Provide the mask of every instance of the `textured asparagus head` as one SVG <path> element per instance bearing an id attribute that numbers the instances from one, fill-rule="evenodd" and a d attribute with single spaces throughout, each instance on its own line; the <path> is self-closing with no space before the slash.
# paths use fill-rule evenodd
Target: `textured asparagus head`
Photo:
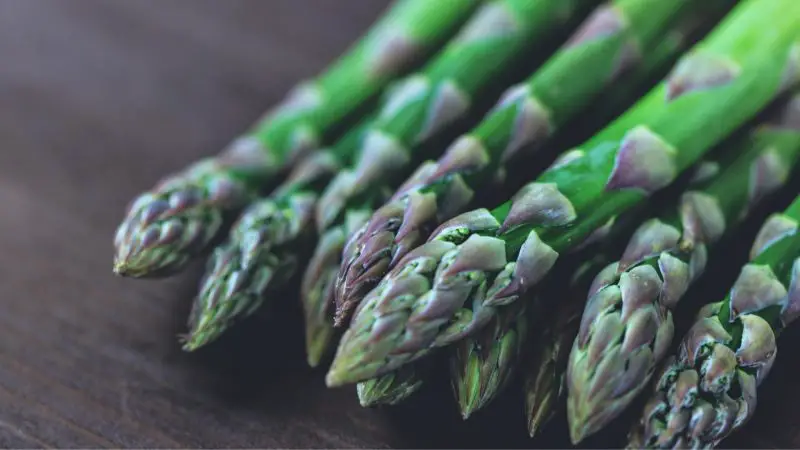
<path id="1" fill-rule="evenodd" d="M 333 315 L 334 297 L 333 289 L 337 264 L 347 236 L 363 223 L 366 217 L 355 211 L 348 215 L 344 226 L 334 228 L 323 234 L 320 239 L 309 262 L 301 283 L 301 300 L 305 316 L 306 350 L 309 365 L 315 367 L 319 365 L 323 358 L 330 355 L 333 350 L 334 341 L 341 332 L 334 327 Z"/>
<path id="2" fill-rule="evenodd" d="M 380 152 L 390 156 L 394 163 L 380 172 L 359 170 L 343 171 L 329 189 L 331 202 L 321 202 L 324 217 L 340 216 L 343 208 L 366 209 L 370 214 L 383 204 L 388 197 L 364 201 L 364 194 L 383 186 L 391 187 L 386 194 L 390 194 L 403 178 L 409 175 L 414 164 L 424 157 L 421 145 L 467 116 L 476 101 L 490 91 L 489 87 L 504 73 L 509 71 L 521 56 L 534 50 L 534 43 L 545 41 L 567 25 L 592 3 L 572 0 L 530 2 L 526 0 L 501 0 L 486 3 L 445 50 L 430 70 L 400 86 L 388 109 L 401 119 L 384 127 L 392 131 L 383 140 L 383 145 L 375 145 L 361 155 L 369 155 L 373 161 Z M 433 178 L 443 178 L 448 163 L 443 163 L 432 172 L 430 163 L 423 166 L 427 181 L 419 171 L 399 190 L 404 193 L 411 187 L 410 197 L 399 195 L 392 199 L 402 203 L 400 210 L 406 209 L 409 216 L 402 227 L 396 220 L 397 204 L 380 210 L 381 216 L 360 233 L 360 241 L 348 246 L 350 255 L 341 262 L 347 269 L 338 277 L 336 323 L 340 326 L 347 321 L 358 301 L 386 272 L 392 253 L 399 258 L 401 252 L 424 242 L 427 233 L 420 229 L 437 209 L 437 193 L 425 192 L 421 203 L 417 202 L 420 181 L 429 185 Z M 506 146 L 504 157 L 509 157 L 521 147 L 525 139 L 533 138 L 546 124 L 534 124 L 535 130 L 528 130 L 526 122 Z M 526 93 L 516 89 L 510 98 L 504 98 L 503 106 L 510 110 L 526 100 Z M 546 112 L 536 109 L 528 112 L 536 115 L 527 121 L 546 121 Z M 478 147 L 470 149 L 489 157 L 479 141 L 468 137 L 458 142 L 476 142 Z M 455 170 L 459 154 L 447 151 L 455 157 L 450 168 Z M 459 199 L 449 198 L 465 207 L 467 198 Z M 397 161 L 404 156 L 408 157 L 406 161 Z M 453 190 L 444 185 L 443 191 Z M 453 211 L 461 209 L 452 204 Z M 373 175 L 371 180 L 363 175 Z"/>
<path id="3" fill-rule="evenodd" d="M 429 242 L 409 252 L 359 306 L 349 327 L 342 339 L 327 379 L 330 386 L 354 382 L 387 372 L 426 355 L 433 349 L 445 346 L 462 339 L 487 325 L 494 316 L 495 308 L 513 303 L 520 294 L 522 281 L 536 283 L 555 262 L 556 254 L 533 234 L 525 242 L 515 263 L 507 261 L 505 244 L 501 239 L 477 234 L 479 230 L 497 230 L 501 225 L 486 209 L 463 214 L 442 225 Z"/>
<path id="4" fill-rule="evenodd" d="M 345 258 L 337 279 L 337 323 L 344 324 L 355 306 L 406 253 L 426 240 L 435 227 L 464 210 L 481 190 L 491 190 L 492 181 L 503 179 L 508 168 L 544 145 L 552 135 L 609 86 L 614 92 L 596 99 L 603 104 L 613 100 L 619 104 L 632 100 L 630 84 L 637 84 L 643 73 L 651 74 L 671 56 L 676 56 L 686 37 L 709 14 L 703 13 L 690 24 L 675 25 L 675 19 L 686 13 L 688 2 L 684 0 L 668 2 L 656 0 L 626 0 L 602 4 L 584 21 L 555 55 L 523 82 L 510 87 L 478 125 L 453 143 L 438 160 L 424 163 L 395 194 L 389 203 L 378 209 L 363 228 L 348 241 L 349 257 Z M 667 45 L 659 46 L 656 53 L 650 51 L 666 30 L 672 31 Z"/>
<path id="5" fill-rule="evenodd" d="M 364 407 L 371 407 L 395 405 L 403 401 L 424 387 L 426 372 L 431 367 L 427 364 L 412 364 L 395 371 L 358 383 L 356 387 L 360 404 Z"/>
<path id="6" fill-rule="evenodd" d="M 543 304 L 540 308 L 546 317 L 533 317 L 529 349 L 530 355 L 526 362 L 524 383 L 525 405 L 529 435 L 533 437 L 555 416 L 565 402 L 566 394 L 566 377 L 569 353 L 574 338 L 578 331 L 585 298 L 585 292 L 589 289 L 596 272 L 607 273 L 616 270 L 616 266 L 608 263 L 608 247 L 612 246 L 613 235 L 609 235 L 608 240 L 604 240 L 602 249 L 593 248 L 586 250 L 598 253 L 579 264 L 573 269 L 573 265 L 567 265 L 567 270 L 572 270 L 569 285 L 565 286 L 555 276 L 540 295 L 542 303 L 554 303 L 547 312 Z M 557 298 L 558 302 L 547 302 L 551 297 Z M 582 257 L 587 252 L 582 252 L 573 256 Z"/>
<path id="7" fill-rule="evenodd" d="M 165 178 L 151 191 L 141 194 L 129 206 L 124 219 L 118 228 L 114 240 L 114 273 L 128 277 L 157 277 L 170 275 L 182 269 L 191 260 L 207 251 L 209 246 L 220 234 L 226 221 L 253 198 L 257 190 L 257 181 L 250 174 L 257 172 L 268 163 L 268 158 L 258 141 L 253 138 L 244 138 L 237 141 L 225 152 L 216 157 L 203 160 L 192 165 L 183 171 Z"/>
<path id="8" fill-rule="evenodd" d="M 573 438 L 580 439 L 600 429 L 622 412 L 647 384 L 656 366 L 666 354 L 673 335 L 672 310 L 693 283 L 704 272 L 708 252 L 716 251 L 716 243 L 724 235 L 736 231 L 736 226 L 761 202 L 783 186 L 790 177 L 790 172 L 800 158 L 800 130 L 792 121 L 797 116 L 800 97 L 790 97 L 787 101 L 778 103 L 756 126 L 745 129 L 719 149 L 718 161 L 709 160 L 719 172 L 693 181 L 680 198 L 675 208 L 665 208 L 658 218 L 646 220 L 632 235 L 615 272 L 594 281 L 595 290 L 589 297 L 579 333 L 570 356 L 569 379 L 569 417 Z"/>
<path id="9" fill-rule="evenodd" d="M 319 178 L 328 178 L 337 168 L 336 160 L 329 154 L 321 151 L 308 157 L 293 170 L 286 182 L 279 187 L 272 196 L 257 200 L 250 204 L 236 221 L 227 240 L 216 248 L 211 255 L 190 315 L 188 335 L 184 337 L 185 342 L 184 349 L 188 351 L 194 350 L 216 339 L 237 321 L 250 315 L 259 308 L 266 298 L 270 290 L 279 287 L 294 274 L 301 261 L 303 243 L 313 235 L 313 211 L 317 198 L 313 193 L 292 191 L 294 186 L 307 184 Z"/>
<path id="10" fill-rule="evenodd" d="M 179 271 L 190 260 L 205 252 L 219 234 L 227 215 L 237 215 L 258 192 L 268 188 L 265 184 L 276 181 L 276 175 L 290 168 L 329 139 L 341 126 L 395 79 L 421 64 L 449 41 L 482 2 L 478 0 L 461 0 L 432 3 L 426 0 L 399 0 L 386 9 L 368 30 L 322 72 L 312 79 L 299 82 L 281 101 L 263 115 L 246 134 L 220 155 L 197 163 L 169 177 L 153 189 L 137 197 L 131 204 L 115 238 L 114 273 L 130 277 L 165 276 Z"/>
<path id="11" fill-rule="evenodd" d="M 335 319 L 337 326 L 344 325 L 359 302 L 380 280 L 394 264 L 412 248 L 425 240 L 438 209 L 436 195 L 420 193 L 417 187 L 427 178 L 431 177 L 436 168 L 435 164 L 427 163 L 421 165 L 388 202 L 377 210 L 364 225 L 350 236 L 345 248 L 343 262 L 337 274 L 335 289 L 336 314 Z M 466 192 L 458 198 L 452 196 L 451 200 L 457 204 L 463 204 L 471 196 Z"/>
<path id="12" fill-rule="evenodd" d="M 456 344 L 450 359 L 451 384 L 463 419 L 467 419 L 475 412 L 489 404 L 504 389 L 515 374 L 528 332 L 527 314 L 524 302 L 516 302 L 497 314 L 490 324 L 473 337 L 461 341 Z"/>
<path id="13" fill-rule="evenodd" d="M 261 306 L 270 287 L 281 284 L 292 274 L 299 263 L 294 252 L 284 252 L 279 246 L 290 237 L 294 237 L 311 218 L 310 210 L 315 198 L 293 197 L 287 209 L 270 200 L 258 201 L 248 208 L 234 227 L 229 241 L 216 248 L 208 262 L 208 268 L 200 284 L 200 291 L 192 306 L 189 323 L 189 332 L 185 339 L 184 350 L 192 351 L 215 340 L 236 322 L 249 316 Z"/>
<path id="14" fill-rule="evenodd" d="M 612 218 L 644 202 L 652 194 L 665 188 L 713 147 L 754 116 L 797 81 L 795 52 L 799 33 L 788 13 L 800 13 L 800 3 L 790 0 L 767 2 L 753 0 L 744 3 L 676 65 L 668 77 L 622 116 L 586 142 L 567 162 L 560 162 L 520 190 L 512 199 L 490 211 L 484 209 L 463 214 L 440 228 L 427 243 L 408 253 L 361 303 L 341 341 L 326 380 L 330 386 L 356 382 L 385 373 L 427 355 L 431 349 L 449 345 L 486 326 L 496 307 L 514 302 L 547 274 L 560 253 L 576 248 Z M 475 219 L 485 226 L 479 231 L 472 228 Z M 775 32 L 763 33 L 761 29 L 771 25 Z"/>
<path id="15" fill-rule="evenodd" d="M 666 364 L 656 380 L 655 391 L 646 404 L 641 419 L 629 436 L 630 448 L 700 448 L 713 447 L 735 430 L 742 427 L 754 414 L 757 401 L 757 388 L 769 373 L 777 353 L 777 335 L 800 315 L 800 233 L 797 228 L 800 217 L 800 197 L 783 213 L 773 215 L 765 222 L 752 247 L 751 262 L 743 266 L 738 277 L 725 300 L 707 305 L 701 310 L 695 323 L 682 340 L 676 357 Z"/>

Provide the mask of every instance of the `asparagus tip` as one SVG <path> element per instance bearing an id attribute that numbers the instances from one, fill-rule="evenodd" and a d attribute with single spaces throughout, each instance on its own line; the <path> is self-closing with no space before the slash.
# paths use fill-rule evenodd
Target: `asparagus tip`
<path id="1" fill-rule="evenodd" d="M 459 395 L 460 398 L 458 402 L 459 409 L 462 420 L 467 420 L 477 411 L 481 408 L 482 404 L 481 400 L 478 396 L 481 394 L 475 392 L 471 396 L 468 392 L 466 396 Z"/>
<path id="2" fill-rule="evenodd" d="M 225 329 L 225 327 L 212 325 L 211 315 L 203 313 L 197 307 L 196 302 L 190 313 L 189 326 L 188 332 L 182 335 L 179 339 L 182 345 L 182 349 L 187 352 L 193 352 L 217 339 Z"/>
<path id="3" fill-rule="evenodd" d="M 356 388 L 358 400 L 361 407 L 366 408 L 371 408 L 375 407 L 379 405 L 378 398 L 375 394 L 372 384 L 368 382 L 366 383 L 359 383 Z"/>
<path id="4" fill-rule="evenodd" d="M 147 259 L 138 254 L 132 254 L 132 252 L 124 252 L 118 251 L 114 258 L 113 265 L 113 273 L 118 276 L 128 278 L 144 278 L 153 275 L 154 271 L 148 265 L 143 263 Z"/>
<path id="5" fill-rule="evenodd" d="M 127 277 L 130 272 L 130 268 L 126 261 L 116 258 L 115 257 L 113 264 L 113 273 L 118 276 Z"/>
<path id="6" fill-rule="evenodd" d="M 570 415 L 569 420 L 569 430 L 571 442 L 573 445 L 577 445 L 581 442 L 593 432 L 588 428 L 586 420 L 584 420 L 574 415 Z"/>
<path id="7" fill-rule="evenodd" d="M 152 278 L 165 277 L 176 273 L 183 269 L 197 254 L 195 250 L 186 245 L 187 242 L 196 242 L 207 229 L 202 226 L 188 227 L 175 221 L 157 222 L 153 219 L 158 204 L 151 201 L 134 213 L 130 213 L 118 227 L 113 240 L 114 252 L 113 271 L 116 275 L 131 278 Z"/>
<path id="8" fill-rule="evenodd" d="M 334 331 L 329 322 L 306 321 L 306 353 L 308 365 L 312 368 L 318 367 L 324 358 L 328 356 L 332 350 L 332 344 Z"/>
<path id="9" fill-rule="evenodd" d="M 307 345 L 307 364 L 312 368 L 317 368 L 320 364 L 326 349 L 326 346 L 321 341 L 317 340 L 312 342 Z"/>
<path id="10" fill-rule="evenodd" d="M 180 344 L 183 351 L 188 352 L 194 352 L 207 343 L 202 339 L 198 333 L 189 332 L 189 333 L 180 335 L 178 339 Z"/>
<path id="11" fill-rule="evenodd" d="M 332 367 L 330 371 L 326 375 L 325 381 L 327 387 L 332 388 L 340 387 L 348 383 L 344 380 L 347 379 L 346 374 L 339 371 Z"/>
<path id="12" fill-rule="evenodd" d="M 328 387 L 338 387 L 349 384 L 353 384 L 381 375 L 373 370 L 367 365 L 363 364 L 358 361 L 352 361 L 351 358 L 345 358 L 345 360 L 337 356 L 332 363 L 326 376 L 326 383 Z"/>
<path id="13" fill-rule="evenodd" d="M 544 427 L 552 416 L 550 415 L 543 415 L 541 410 L 529 410 L 527 414 L 528 418 L 527 423 L 527 427 L 530 438 L 534 438 Z"/>
<path id="14" fill-rule="evenodd" d="M 335 311 L 334 318 L 334 327 L 339 328 L 346 326 L 348 316 L 348 312 L 345 308 L 341 307 L 337 307 Z"/>

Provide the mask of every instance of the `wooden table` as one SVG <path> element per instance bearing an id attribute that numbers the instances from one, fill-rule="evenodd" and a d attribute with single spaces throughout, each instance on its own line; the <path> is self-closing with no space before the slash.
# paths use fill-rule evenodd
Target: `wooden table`
<path id="1" fill-rule="evenodd" d="M 299 319 L 292 295 L 283 296 L 287 318 L 277 321 L 252 320 L 209 349 L 191 355 L 181 352 L 175 338 L 180 333 L 199 274 L 196 266 L 187 275 L 166 281 L 140 282 L 116 278 L 111 273 L 111 237 L 128 200 L 166 173 L 217 150 L 245 128 L 301 78 L 313 75 L 349 45 L 374 19 L 386 2 L 374 0 L 138 0 L 1 0 L 0 5 L 0 294 L 0 445 L 8 447 L 565 447 L 565 426 L 559 422 L 535 442 L 526 438 L 517 391 L 512 391 L 487 411 L 464 423 L 457 417 L 446 384 L 438 383 L 406 406 L 388 410 L 366 410 L 358 406 L 353 389 L 326 389 L 322 372 L 305 368 Z M 800 446 L 792 402 L 800 402 L 797 359 L 791 354 L 799 334 L 786 335 L 775 369 L 764 388 L 757 418 L 726 445 L 740 447 Z M 611 445 L 605 436 L 588 444 L 592 446 Z"/>

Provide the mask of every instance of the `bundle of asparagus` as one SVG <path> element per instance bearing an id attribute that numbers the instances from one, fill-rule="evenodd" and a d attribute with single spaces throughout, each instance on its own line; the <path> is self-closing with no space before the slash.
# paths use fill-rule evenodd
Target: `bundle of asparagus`
<path id="1" fill-rule="evenodd" d="M 574 443 L 598 430 L 618 415 L 641 390 L 671 342 L 673 325 L 670 310 L 704 271 L 705 261 L 715 242 L 724 235 L 736 232 L 736 223 L 745 219 L 755 206 L 784 185 L 800 159 L 800 93 L 781 102 L 764 119 L 720 147 L 712 157 L 699 166 L 688 189 L 682 193 L 677 205 L 664 208 L 665 213 L 645 221 L 633 232 L 620 261 L 604 266 L 591 283 L 583 317 L 574 312 L 578 304 L 573 291 L 561 307 L 538 348 L 538 354 L 527 378 L 526 389 L 530 430 L 532 434 L 553 414 L 554 399 L 563 394 L 568 386 L 570 431 Z M 564 347 L 575 340 L 572 352 L 568 353 Z"/>
<path id="2" fill-rule="evenodd" d="M 783 212 L 775 214 L 764 223 L 752 246 L 751 261 L 743 266 L 727 297 L 722 301 L 707 305 L 700 312 L 695 323 L 681 341 L 677 356 L 664 366 L 656 380 L 655 391 L 645 407 L 641 420 L 630 434 L 631 448 L 695 448 L 716 446 L 720 441 L 745 424 L 754 414 L 757 401 L 757 388 L 769 373 L 777 354 L 777 336 L 799 316 L 800 304 L 800 197 Z"/>
<path id="3" fill-rule="evenodd" d="M 650 75 L 681 48 L 687 37 L 713 10 L 708 4 L 681 0 L 668 2 L 656 0 L 618 0 L 598 7 L 561 49 L 526 81 L 509 89 L 494 109 L 477 127 L 454 142 L 439 161 L 423 163 L 414 175 L 393 196 L 391 201 L 379 209 L 348 243 L 347 258 L 337 277 L 336 320 L 341 324 L 366 293 L 410 250 L 423 243 L 433 228 L 463 211 L 471 199 L 501 172 L 515 153 L 540 149 L 553 134 L 589 104 L 605 89 L 612 87 L 611 91 L 596 100 L 601 103 L 624 99 L 635 87 L 634 80 Z M 712 2 L 713 6 L 720 7 L 722 3 Z"/>
<path id="4" fill-rule="evenodd" d="M 633 100 L 632 95 L 641 84 L 677 56 L 694 34 L 723 10 L 724 3 L 663 2 L 656 0 L 622 0 L 604 4 L 597 8 L 568 40 L 567 44 L 524 83 L 513 88 L 473 131 L 458 139 L 438 162 L 426 162 L 394 195 L 392 200 L 377 211 L 348 244 L 349 261 L 340 271 L 337 282 L 337 319 L 341 323 L 366 290 L 408 250 L 427 238 L 433 226 L 454 216 L 474 197 L 473 193 L 485 188 L 510 161 L 504 157 L 508 148 L 541 147 L 558 128 L 595 98 L 612 110 Z M 490 402 L 512 376 L 515 358 L 525 334 L 516 320 L 503 320 L 489 331 L 486 338 L 509 344 L 506 350 L 493 349 L 472 340 L 465 341 L 452 359 L 453 385 L 464 417 Z M 402 388 L 407 395 L 422 386 L 419 369 L 404 369 L 405 377 L 396 377 L 393 372 L 363 383 Z M 539 133 L 531 125 L 534 118 L 530 105 L 544 105 L 537 95 L 549 104 L 547 132 Z M 465 141 L 482 143 L 486 158 L 473 158 L 463 151 Z M 607 72 L 595 70 L 599 61 L 617 61 L 630 50 L 641 56 L 622 58 L 621 64 Z M 509 101 L 508 97 L 527 91 L 527 100 Z M 500 356 L 512 358 L 502 364 L 495 364 Z M 460 197 L 451 195 L 455 190 L 469 194 Z M 421 173 L 432 172 L 426 179 L 420 180 Z M 386 397 L 394 402 L 394 395 Z"/>
<path id="5" fill-rule="evenodd" d="M 261 192 L 283 171 L 310 151 L 327 141 L 335 130 L 391 81 L 426 59 L 448 40 L 479 5 L 480 0 L 444 0 L 433 3 L 427 0 L 397 0 L 357 43 L 314 80 L 299 83 L 280 104 L 268 111 L 247 133 L 235 140 L 218 155 L 196 162 L 179 172 L 167 176 L 151 190 L 142 194 L 132 201 L 115 237 L 114 272 L 131 277 L 165 276 L 181 270 L 191 260 L 204 253 L 223 232 L 225 222 L 240 211 Z"/>
<path id="6" fill-rule="evenodd" d="M 734 232 L 736 222 L 746 217 L 755 205 L 784 184 L 800 156 L 800 130 L 792 128 L 791 120 L 799 113 L 800 95 L 792 98 L 737 146 L 728 147 L 717 165 L 718 175 L 684 193 L 675 209 L 666 207 L 660 216 L 646 221 L 634 232 L 620 260 L 604 270 L 594 282 L 570 357 L 568 374 L 570 431 L 574 444 L 603 427 L 620 413 L 644 388 L 656 366 L 665 355 L 673 338 L 672 308 L 679 302 L 692 283 L 702 275 L 709 253 L 715 250 L 713 246 L 724 234 Z"/>
<path id="7" fill-rule="evenodd" d="M 667 186 L 721 140 L 748 121 L 797 81 L 796 54 L 800 33 L 793 20 L 800 14 L 800 3 L 790 0 L 765 2 L 749 0 L 738 5 L 713 32 L 683 56 L 666 79 L 629 110 L 579 148 L 567 153 L 565 157 L 498 208 L 472 210 L 442 224 L 423 245 L 409 251 L 362 301 L 340 343 L 326 379 L 329 387 L 362 381 L 396 369 L 428 355 L 432 350 L 453 344 L 483 329 L 494 317 L 540 281 L 552 267 L 560 254 L 574 249 L 618 215 L 643 202 L 649 195 Z"/>
<path id="8" fill-rule="evenodd" d="M 237 321 L 253 314 L 266 301 L 268 292 L 300 272 L 308 363 L 315 367 L 336 348 L 325 382 L 332 387 L 355 383 L 362 406 L 394 405 L 416 393 L 445 361 L 460 413 L 465 419 L 490 403 L 522 374 L 528 430 L 532 437 L 560 409 L 566 410 L 573 444 L 600 430 L 620 415 L 645 388 L 671 347 L 673 331 L 672 309 L 704 271 L 707 257 L 721 238 L 738 234 L 737 224 L 786 183 L 800 159 L 800 53 L 800 2 L 792 0 L 693 1 L 671 0 L 397 0 L 359 41 L 314 80 L 304 82 L 224 151 L 173 174 L 132 202 L 115 237 L 115 273 L 132 278 L 172 276 L 213 249 L 192 310 L 184 348 L 192 351 L 216 339 Z M 629 437 L 631 447 L 713 447 L 753 416 L 757 385 L 767 376 L 776 352 L 775 336 L 797 316 L 800 197 L 787 210 L 768 219 L 754 244 L 751 258 L 725 301 L 708 305 L 655 380 L 653 395 Z M 571 128 L 578 118 L 594 120 L 599 130 L 580 146 L 562 152 L 542 174 L 531 171 Z M 506 87 L 499 82 L 547 41 L 570 35 L 526 80 Z M 506 91 L 474 127 L 467 121 L 489 93 Z M 665 201 L 645 207 L 656 193 Z M 557 274 L 575 273 L 566 283 Z M 507 176 L 515 171 L 527 180 Z"/>
<path id="9" fill-rule="evenodd" d="M 196 303 L 186 348 L 194 349 L 214 339 L 232 323 L 258 307 L 268 287 L 274 287 L 277 280 L 287 279 L 294 264 L 284 264 L 289 260 L 301 259 L 298 251 L 303 239 L 314 240 L 309 228 L 315 221 L 322 242 L 309 264 L 301 295 L 307 318 L 308 363 L 316 367 L 329 345 L 331 330 L 321 327 L 316 320 L 326 298 L 324 261 L 340 253 L 348 229 L 356 226 L 369 211 L 370 204 L 382 201 L 399 180 L 426 151 L 435 151 L 426 145 L 466 116 L 495 79 L 511 69 L 523 56 L 534 51 L 542 38 L 556 31 L 582 10 L 581 5 L 589 2 L 576 0 L 491 0 L 479 9 L 454 39 L 422 69 L 399 82 L 387 92 L 373 118 L 338 142 L 325 154 L 326 164 L 339 170 L 318 170 L 315 177 L 293 177 L 292 182 L 272 195 L 253 203 L 239 220 L 235 232 L 214 254 Z"/>

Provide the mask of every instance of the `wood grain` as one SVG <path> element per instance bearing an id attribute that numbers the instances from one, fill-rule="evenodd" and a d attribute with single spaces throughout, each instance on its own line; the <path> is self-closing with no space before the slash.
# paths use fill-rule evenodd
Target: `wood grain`
<path id="1" fill-rule="evenodd" d="M 245 128 L 301 78 L 312 76 L 339 54 L 370 24 L 387 2 L 372 0 L 136 0 L 1 0 L 0 5 L 0 293 L 0 447 L 120 448 L 275 447 L 382 447 L 565 447 L 564 423 L 555 424 L 540 440 L 530 441 L 525 436 L 519 400 L 515 390 L 466 424 L 457 419 L 447 385 L 442 379 L 409 404 L 392 410 L 365 410 L 357 405 L 353 389 L 325 389 L 322 373 L 308 370 L 304 363 L 299 317 L 292 292 L 279 296 L 282 320 L 252 319 L 210 348 L 191 356 L 180 352 L 175 336 L 181 332 L 199 270 L 168 281 L 138 282 L 114 278 L 111 273 L 111 237 L 128 200 L 162 176 L 201 156 L 215 152 Z M 765 387 L 757 418 L 726 445 L 741 447 L 792 447 L 800 444 L 795 425 L 798 415 L 785 405 L 800 402 L 797 359 L 785 350 Z M 800 336 L 789 333 L 782 344 L 790 349 Z M 604 436 L 590 445 L 614 445 Z"/>

